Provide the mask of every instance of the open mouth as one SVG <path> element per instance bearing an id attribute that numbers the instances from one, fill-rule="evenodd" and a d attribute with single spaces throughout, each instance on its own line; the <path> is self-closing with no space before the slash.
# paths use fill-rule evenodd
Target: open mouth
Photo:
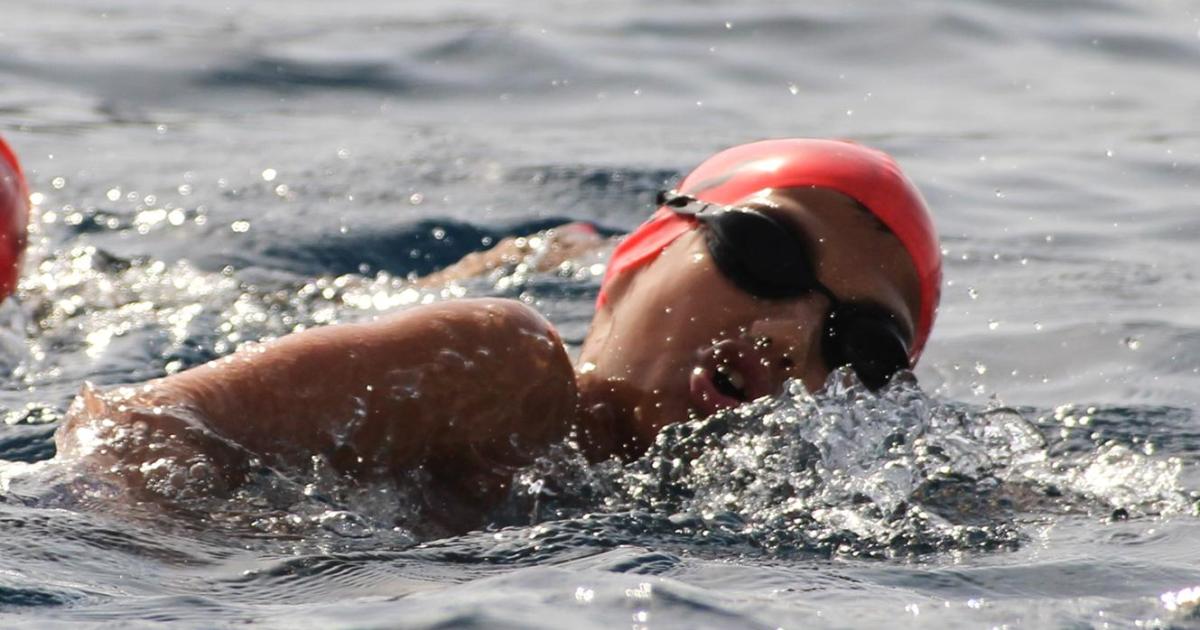
<path id="1" fill-rule="evenodd" d="M 735 369 L 725 364 L 721 364 L 716 369 L 711 378 L 717 389 L 722 395 L 744 401 L 748 400 L 745 390 L 745 379 L 743 375 Z"/>
<path id="2" fill-rule="evenodd" d="M 748 343 L 727 339 L 699 353 L 697 365 L 693 368 L 690 378 L 691 401 L 693 409 L 705 417 L 722 409 L 732 408 L 770 393 L 770 377 L 769 370 L 756 350 Z"/>

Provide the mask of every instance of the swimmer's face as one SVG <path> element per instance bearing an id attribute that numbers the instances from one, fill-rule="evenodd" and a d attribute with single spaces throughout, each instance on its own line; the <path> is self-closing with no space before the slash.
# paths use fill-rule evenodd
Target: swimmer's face
<path id="1" fill-rule="evenodd" d="M 811 392 L 821 388 L 833 366 L 825 365 L 820 342 L 831 306 L 828 298 L 814 291 L 789 299 L 758 299 L 728 280 L 714 265 L 700 227 L 681 236 L 644 268 L 613 280 L 608 288 L 609 304 L 596 315 L 578 364 L 580 390 L 585 404 L 607 406 L 632 432 L 644 448 L 664 425 L 695 415 L 706 416 L 718 410 L 779 392 L 787 378 L 800 379 Z M 819 280 L 843 302 L 867 303 L 889 311 L 910 345 L 919 307 L 919 279 L 910 258 L 896 237 L 849 197 L 828 189 L 798 188 L 761 191 L 734 204 L 759 210 L 803 236 L 813 249 L 808 254 Z"/>

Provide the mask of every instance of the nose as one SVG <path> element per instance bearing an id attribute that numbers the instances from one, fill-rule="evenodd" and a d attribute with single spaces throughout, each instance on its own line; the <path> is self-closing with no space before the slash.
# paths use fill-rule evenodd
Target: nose
<path id="1" fill-rule="evenodd" d="M 770 365 L 776 391 L 781 389 L 784 381 L 790 378 L 800 379 L 811 392 L 822 387 L 830 371 L 822 357 L 821 344 L 826 316 L 829 308 L 828 299 L 823 296 L 814 294 L 800 299 L 772 305 L 748 327 L 748 333 L 754 341 L 756 348 Z"/>

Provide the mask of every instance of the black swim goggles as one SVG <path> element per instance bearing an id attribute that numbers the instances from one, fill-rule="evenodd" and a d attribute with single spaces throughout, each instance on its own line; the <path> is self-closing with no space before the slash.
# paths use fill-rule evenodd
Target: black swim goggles
<path id="1" fill-rule="evenodd" d="M 706 245 L 715 264 L 722 274 L 742 290 L 755 297 L 770 300 L 797 298 L 815 292 L 827 298 L 831 306 L 825 318 L 821 347 L 823 360 L 830 369 L 849 365 L 869 389 L 876 390 L 885 385 L 893 374 L 909 366 L 906 338 L 893 314 L 877 304 L 842 301 L 817 278 L 809 244 L 791 228 L 763 213 L 750 208 L 708 203 L 673 190 L 658 193 L 657 203 L 680 215 L 693 217 L 705 227 Z"/>

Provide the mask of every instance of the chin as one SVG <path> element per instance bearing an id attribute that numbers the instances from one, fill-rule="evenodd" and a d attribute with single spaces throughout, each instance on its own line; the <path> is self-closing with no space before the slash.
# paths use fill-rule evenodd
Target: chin
<path id="1" fill-rule="evenodd" d="M 690 418 L 690 411 L 688 405 L 683 402 L 686 398 L 686 392 L 681 392 L 665 397 L 649 397 L 639 411 L 634 413 L 635 433 L 644 448 L 652 444 L 661 429 L 672 424 L 685 421 Z"/>

